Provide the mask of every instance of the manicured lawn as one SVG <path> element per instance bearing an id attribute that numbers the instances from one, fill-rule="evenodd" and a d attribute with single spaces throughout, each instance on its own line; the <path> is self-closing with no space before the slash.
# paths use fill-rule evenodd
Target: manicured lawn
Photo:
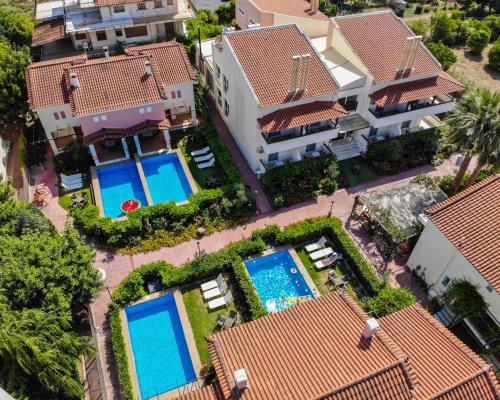
<path id="1" fill-rule="evenodd" d="M 72 204 L 72 200 L 70 196 L 74 194 L 81 197 L 84 192 L 87 193 L 87 197 L 91 203 L 92 200 L 89 186 L 80 190 L 69 192 L 59 197 L 59 203 L 65 210 L 70 211 L 70 207 Z"/>
<path id="2" fill-rule="evenodd" d="M 198 149 L 188 147 L 185 140 L 181 140 L 178 144 L 193 176 L 199 188 L 204 188 L 205 181 L 211 178 L 217 178 L 223 180 L 223 176 L 220 172 L 217 165 L 217 159 L 215 166 L 210 168 L 203 169 L 199 169 L 194 159 L 190 154 L 193 151 Z"/>
<path id="3" fill-rule="evenodd" d="M 199 285 L 187 288 L 183 292 L 183 299 L 188 316 L 193 332 L 195 340 L 202 364 L 205 365 L 210 363 L 210 358 L 207 346 L 204 338 L 217 331 L 216 319 L 219 314 L 225 317 L 228 315 L 230 310 L 235 309 L 235 304 L 233 300 L 228 306 L 214 311 L 209 311 L 207 304 L 203 299 Z"/>
<path id="4" fill-rule="evenodd" d="M 379 177 L 375 170 L 369 162 L 361 157 L 356 157 L 350 159 L 339 161 L 339 166 L 340 172 L 344 180 L 344 182 L 347 187 L 351 187 L 375 180 Z M 352 171 L 355 165 L 360 165 L 360 170 L 358 174 L 356 174 Z"/>

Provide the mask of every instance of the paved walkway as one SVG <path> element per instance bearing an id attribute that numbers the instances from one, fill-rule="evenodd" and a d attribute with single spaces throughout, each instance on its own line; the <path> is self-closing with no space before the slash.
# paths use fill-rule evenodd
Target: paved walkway
<path id="1" fill-rule="evenodd" d="M 272 211 L 272 206 L 271 206 L 260 181 L 256 177 L 254 173 L 250 168 L 248 164 L 225 123 L 220 115 L 217 111 L 213 102 L 211 99 L 205 98 L 208 109 L 211 115 L 212 121 L 216 127 L 223 142 L 227 147 L 231 154 L 232 158 L 242 177 L 245 182 L 256 196 L 256 203 L 258 210 L 261 214 L 267 213 Z"/>

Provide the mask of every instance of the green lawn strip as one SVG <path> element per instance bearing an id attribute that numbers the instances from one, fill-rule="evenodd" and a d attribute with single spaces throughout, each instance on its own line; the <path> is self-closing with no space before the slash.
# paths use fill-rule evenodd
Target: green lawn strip
<path id="1" fill-rule="evenodd" d="M 198 188 L 203 189 L 205 181 L 211 178 L 216 178 L 221 179 L 222 175 L 218 170 L 218 167 L 216 166 L 209 168 L 203 169 L 199 169 L 194 159 L 195 158 L 191 156 L 190 152 L 196 149 L 188 149 L 184 140 L 181 140 L 178 144 L 194 179 L 196 181 Z"/>
<path id="2" fill-rule="evenodd" d="M 70 196 L 74 194 L 78 196 L 83 197 L 82 196 L 84 192 L 87 194 L 87 198 L 91 201 L 91 194 L 90 189 L 89 187 L 79 190 L 65 193 L 65 194 L 59 197 L 59 203 L 65 210 L 70 211 L 70 206 L 72 205 L 73 201 Z"/>
<path id="3" fill-rule="evenodd" d="M 203 300 L 200 287 L 197 285 L 186 288 L 183 292 L 183 299 L 194 336 L 196 344 L 200 357 L 202 365 L 210 364 L 210 358 L 205 338 L 215 332 L 217 327 L 216 323 L 217 315 L 220 314 L 225 317 L 228 315 L 230 310 L 235 309 L 234 300 L 227 306 L 214 311 L 209 311 L 207 302 Z"/>
<path id="4" fill-rule="evenodd" d="M 356 157 L 349 159 L 339 161 L 339 166 L 340 172 L 344 179 L 346 186 L 351 187 L 355 186 L 372 181 L 380 177 L 369 162 L 361 157 Z M 359 164 L 360 168 L 359 174 L 353 174 L 353 167 L 357 164 Z"/>

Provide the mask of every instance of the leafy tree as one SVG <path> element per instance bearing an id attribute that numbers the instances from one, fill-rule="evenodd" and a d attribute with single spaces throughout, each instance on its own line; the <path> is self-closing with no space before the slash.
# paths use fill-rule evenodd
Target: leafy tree
<path id="1" fill-rule="evenodd" d="M 24 71 L 30 61 L 29 47 L 25 46 L 18 49 L 12 47 L 4 38 L 0 37 L 0 121 L 7 122 L 14 120 L 22 113 L 26 110 L 25 100 L 24 79 Z"/>
<path id="2" fill-rule="evenodd" d="M 2 36 L 13 45 L 18 46 L 30 45 L 34 27 L 33 20 L 23 13 L 17 13 L 5 8 L 0 8 L 0 36 Z"/>
<path id="3" fill-rule="evenodd" d="M 447 46 L 442 42 L 435 43 L 431 42 L 426 44 L 429 50 L 436 58 L 440 62 L 444 69 L 444 70 L 448 70 L 450 66 L 456 62 L 457 58 L 453 51 Z"/>
<path id="4" fill-rule="evenodd" d="M 76 140 L 70 142 L 64 146 L 64 151 L 56 156 L 54 156 L 52 160 L 57 173 L 63 173 L 67 174 L 87 171 L 93 163 L 88 147 L 84 145 L 82 139 Z"/>
<path id="5" fill-rule="evenodd" d="M 415 304 L 416 300 L 410 290 L 403 288 L 395 288 L 387 285 L 374 297 L 367 299 L 364 304 L 366 310 L 374 313 L 379 318 Z"/>
<path id="6" fill-rule="evenodd" d="M 434 42 L 439 42 L 441 41 L 448 45 L 450 45 L 454 43 L 458 26 L 458 22 L 448 15 L 446 11 L 441 12 L 437 13 L 431 18 L 431 40 Z"/>
<path id="7" fill-rule="evenodd" d="M 458 190 L 472 157 L 477 150 L 478 140 L 483 140 L 492 133 L 489 131 L 498 132 L 499 116 L 499 95 L 484 88 L 473 88 L 465 93 L 457 103 L 455 109 L 449 115 L 446 120 L 447 128 L 444 132 L 448 143 L 452 144 L 458 147 L 461 151 L 465 152 L 465 157 L 456 175 L 451 188 L 451 192 L 454 193 Z"/>
<path id="8" fill-rule="evenodd" d="M 493 46 L 491 48 L 488 53 L 488 64 L 491 68 L 497 72 L 500 72 L 500 40 L 497 40 Z"/>
<path id="9" fill-rule="evenodd" d="M 234 19 L 236 18 L 235 13 L 235 0 L 231 0 L 229 4 L 221 4 L 217 10 L 216 9 L 216 14 L 217 14 L 220 22 L 224 24 L 231 24 Z"/>
<path id="10" fill-rule="evenodd" d="M 484 49 L 488 44 L 490 40 L 491 36 L 491 32 L 483 29 L 475 30 L 468 36 L 466 43 L 470 50 L 475 54 L 481 54 Z"/>
<path id="11" fill-rule="evenodd" d="M 492 33 L 492 40 L 496 41 L 500 35 L 500 15 L 488 15 L 484 20 L 484 22 Z"/>
<path id="12" fill-rule="evenodd" d="M 91 354 L 92 348 L 87 340 L 70 331 L 70 321 L 61 319 L 51 314 L 38 310 L 27 310 L 15 311 L 10 308 L 5 297 L 0 297 L 0 384 L 8 391 L 34 399 L 83 399 L 83 389 L 80 383 L 76 366 L 76 360 L 82 355 Z"/>
<path id="13" fill-rule="evenodd" d="M 447 303 L 455 314 L 464 318 L 475 318 L 480 317 L 486 313 L 489 307 L 488 303 L 484 299 L 478 290 L 480 287 L 463 278 L 453 280 L 452 282 L 443 296 L 443 300 Z"/>
<path id="14" fill-rule="evenodd" d="M 425 36 L 429 30 L 429 24 L 424 20 L 420 19 L 413 22 L 409 24 L 409 26 L 415 34 L 416 35 L 421 36 Z"/>

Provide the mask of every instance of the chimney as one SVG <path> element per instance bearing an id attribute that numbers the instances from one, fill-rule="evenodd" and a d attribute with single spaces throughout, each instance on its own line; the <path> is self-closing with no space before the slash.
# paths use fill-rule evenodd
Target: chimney
<path id="1" fill-rule="evenodd" d="M 299 90 L 304 91 L 306 90 L 306 86 L 308 73 L 310 64 L 311 56 L 311 54 L 303 54 L 301 58 L 301 77 L 300 81 Z"/>
<path id="2" fill-rule="evenodd" d="M 105 58 L 109 58 L 110 57 L 109 52 L 109 50 L 108 46 L 104 46 L 103 49 Z"/>
<path id="3" fill-rule="evenodd" d="M 245 369 L 239 369 L 235 371 L 235 380 L 236 386 L 238 390 L 243 390 L 249 387 L 248 377 Z"/>
<path id="4" fill-rule="evenodd" d="M 410 37 L 407 37 L 405 50 L 402 59 L 399 71 L 403 72 L 407 70 L 411 70 L 413 66 L 417 49 L 422 38 L 422 36 L 414 36 Z"/>
<path id="5" fill-rule="evenodd" d="M 79 81 L 76 73 L 74 72 L 73 71 L 70 75 L 70 81 L 71 87 L 76 88 L 80 87 Z"/>
<path id="6" fill-rule="evenodd" d="M 153 74 L 152 65 L 150 61 L 148 59 L 145 63 L 145 67 L 146 73 L 147 75 L 152 76 Z"/>
<path id="7" fill-rule="evenodd" d="M 294 93 L 297 89 L 298 80 L 299 64 L 301 60 L 301 56 L 293 56 L 292 58 L 291 83 L 290 93 Z"/>
<path id="8" fill-rule="evenodd" d="M 378 321 L 374 318 L 369 318 L 365 323 L 365 327 L 362 332 L 361 334 L 362 338 L 366 340 L 370 340 L 375 332 L 379 327 L 379 325 Z"/>

